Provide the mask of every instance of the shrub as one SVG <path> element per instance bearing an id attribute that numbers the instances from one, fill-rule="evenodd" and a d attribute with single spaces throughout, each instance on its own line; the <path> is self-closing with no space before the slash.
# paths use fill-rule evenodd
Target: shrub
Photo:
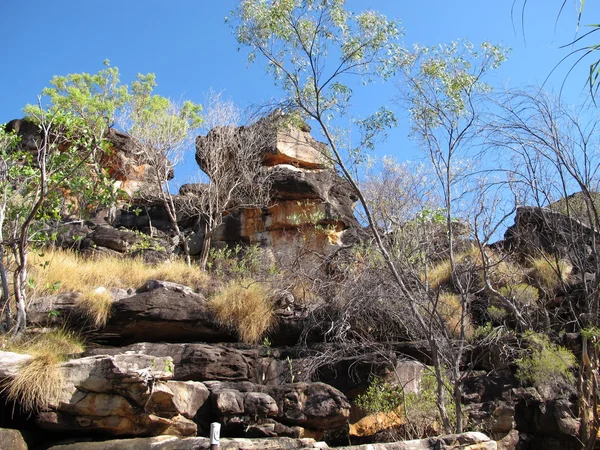
<path id="1" fill-rule="evenodd" d="M 539 299 L 539 291 L 537 288 L 526 283 L 520 283 L 515 285 L 509 285 L 502 287 L 499 291 L 502 295 L 508 298 L 513 299 L 517 302 L 519 306 L 527 306 L 535 304 Z"/>
<path id="2" fill-rule="evenodd" d="M 374 379 L 365 393 L 357 397 L 355 403 L 369 415 L 380 414 L 385 414 L 388 419 L 385 423 L 389 426 L 395 427 L 397 432 L 393 433 L 393 439 L 409 439 L 422 438 L 438 434 L 441 420 L 437 406 L 437 381 L 433 372 L 425 371 L 419 383 L 419 392 L 404 393 L 402 386 L 394 386 L 378 377 Z M 456 408 L 448 380 L 444 380 L 444 388 L 447 402 L 446 406 L 450 420 L 455 420 Z"/>
<path id="3" fill-rule="evenodd" d="M 251 279 L 231 280 L 221 291 L 211 298 L 209 305 L 220 324 L 236 332 L 242 342 L 249 343 L 257 343 L 273 327 L 275 318 L 272 303 L 264 285 Z"/>
<path id="4" fill-rule="evenodd" d="M 529 348 L 524 356 L 516 360 L 517 368 L 517 378 L 522 382 L 531 384 L 536 387 L 547 387 L 555 390 L 565 386 L 573 385 L 574 380 L 574 376 L 571 369 L 576 365 L 576 359 L 572 352 L 561 346 L 551 343 L 547 336 L 539 333 L 527 332 L 525 335 L 525 339 L 529 345 Z"/>
<path id="5" fill-rule="evenodd" d="M 501 308 L 493 305 L 489 307 L 488 306 L 487 313 L 488 315 L 493 322 L 497 323 L 501 323 L 507 316 L 507 311 L 503 308 Z"/>

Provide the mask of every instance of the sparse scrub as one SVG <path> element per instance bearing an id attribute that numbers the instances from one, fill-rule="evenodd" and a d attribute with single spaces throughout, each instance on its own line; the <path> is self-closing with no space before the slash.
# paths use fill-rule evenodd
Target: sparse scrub
<path id="1" fill-rule="evenodd" d="M 251 279 L 231 280 L 221 291 L 210 299 L 210 306 L 218 321 L 224 326 L 236 332 L 242 342 L 249 343 L 257 343 L 274 325 L 275 318 L 272 303 L 268 292 L 264 285 Z"/>
<path id="2" fill-rule="evenodd" d="M 556 390 L 566 386 L 572 386 L 574 381 L 574 376 L 572 370 L 576 363 L 576 359 L 572 352 L 565 348 L 552 343 L 547 336 L 539 333 L 527 332 L 524 337 L 530 347 L 524 356 L 516 360 L 517 368 L 517 377 L 520 381 L 531 384 L 538 388 L 545 387 Z"/>

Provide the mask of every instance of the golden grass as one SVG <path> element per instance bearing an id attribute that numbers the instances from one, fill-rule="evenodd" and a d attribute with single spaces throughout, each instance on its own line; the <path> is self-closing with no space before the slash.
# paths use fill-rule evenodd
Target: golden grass
<path id="1" fill-rule="evenodd" d="M 456 338 L 460 338 L 461 326 L 461 320 L 462 310 L 461 299 L 459 295 L 451 293 L 440 293 L 438 300 L 437 308 L 440 315 L 445 322 L 446 328 L 451 335 Z M 465 333 L 465 338 L 470 339 L 474 333 L 474 328 L 470 320 L 470 318 L 467 314 L 466 320 Z"/>
<path id="2" fill-rule="evenodd" d="M 243 279 L 230 281 L 221 291 L 210 299 L 209 304 L 218 321 L 224 326 L 236 332 L 242 342 L 249 343 L 257 343 L 273 327 L 275 318 L 272 302 L 264 285 L 251 279 Z"/>
<path id="3" fill-rule="evenodd" d="M 106 324 L 110 315 L 113 298 L 112 294 L 105 287 L 100 287 L 93 290 L 81 293 L 81 295 L 77 300 L 77 308 L 91 320 L 92 325 L 98 328 L 103 328 Z"/>
<path id="4" fill-rule="evenodd" d="M 422 275 L 421 279 L 423 282 L 427 281 L 431 289 L 436 289 L 444 285 L 448 284 L 451 280 L 452 273 L 450 260 L 446 259 L 441 261 L 433 266 L 429 269 L 426 275 Z"/>
<path id="5" fill-rule="evenodd" d="M 60 395 L 63 383 L 62 373 L 58 365 L 59 362 L 50 354 L 36 356 L 22 365 L 18 374 L 13 378 L 7 381 L 3 389 L 8 400 L 15 403 L 26 412 L 32 412 L 42 410 L 47 408 L 49 404 L 56 403 Z"/>
<path id="6" fill-rule="evenodd" d="M 14 378 L 4 381 L 2 388 L 8 399 L 16 404 L 26 412 L 33 412 L 46 409 L 50 403 L 55 403 L 60 395 L 63 383 L 63 377 L 59 365 L 71 355 L 84 352 L 84 346 L 76 334 L 63 330 L 53 330 L 47 333 L 33 334 L 26 334 L 17 340 L 2 337 L 5 351 L 30 354 L 33 358 L 22 365 L 18 373 Z"/>
<path id="7" fill-rule="evenodd" d="M 134 259 L 105 256 L 94 259 L 87 259 L 72 251 L 58 250 L 48 250 L 43 254 L 32 253 L 30 271 L 36 286 L 34 296 L 68 292 L 78 292 L 82 294 L 78 305 L 96 326 L 102 326 L 107 320 L 112 299 L 108 290 L 112 288 L 137 288 L 150 279 L 155 279 L 179 283 L 198 290 L 207 286 L 210 280 L 208 275 L 196 266 L 188 266 L 182 261 L 165 262 L 157 265 L 147 265 L 140 259 Z"/>
<path id="8" fill-rule="evenodd" d="M 529 266 L 532 268 L 531 275 L 537 286 L 544 291 L 548 293 L 555 291 L 563 282 L 567 282 L 573 269 L 572 265 L 566 260 L 557 260 L 548 255 L 543 254 L 538 257 L 533 257 L 529 259 Z"/>
<path id="9" fill-rule="evenodd" d="M 485 249 L 486 261 L 488 269 L 488 275 L 490 282 L 494 287 L 498 287 L 521 282 L 524 277 L 524 270 L 517 264 L 507 259 L 499 253 L 490 249 Z M 427 280 L 431 289 L 436 289 L 450 284 L 452 280 L 451 264 L 449 259 L 445 259 L 432 266 L 428 271 L 426 277 L 424 274 L 420 277 L 423 283 Z M 466 263 L 472 264 L 474 269 L 478 272 L 478 284 L 483 286 L 483 268 L 484 266 L 480 249 L 476 246 L 471 246 L 466 250 L 455 255 L 455 265 L 462 266 Z"/>

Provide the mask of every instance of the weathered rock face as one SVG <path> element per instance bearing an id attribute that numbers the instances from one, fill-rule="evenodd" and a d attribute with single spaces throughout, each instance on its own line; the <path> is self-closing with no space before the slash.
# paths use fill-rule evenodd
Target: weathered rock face
<path id="1" fill-rule="evenodd" d="M 174 290 L 165 287 L 161 287 L 147 292 L 143 292 L 114 302 L 110 317 L 104 329 L 98 331 L 97 338 L 105 342 L 126 344 L 143 341 L 162 341 L 167 340 L 172 342 L 193 341 L 205 341 L 210 342 L 229 341 L 233 339 L 232 335 L 219 327 L 208 308 L 206 297 L 199 294 Z"/>
<path id="2" fill-rule="evenodd" d="M 554 394 L 552 398 L 545 398 L 534 388 L 514 388 L 516 383 L 512 376 L 492 376 L 485 375 L 466 378 L 463 402 L 472 422 L 484 424 L 489 431 L 492 438 L 498 441 L 498 448 L 512 450 L 524 448 L 562 449 L 579 449 L 577 438 L 579 423 L 572 413 L 577 409 L 568 392 Z"/>
<path id="3" fill-rule="evenodd" d="M 38 413 L 36 419 L 41 428 L 51 431 L 68 431 L 74 433 L 101 433 L 114 436 L 153 436 L 163 434 L 182 436 L 194 436 L 198 426 L 191 420 L 210 395 L 208 390 L 201 382 L 187 381 L 172 381 L 173 365 L 171 358 L 142 355 L 118 355 L 112 356 L 100 355 L 66 361 L 59 366 L 62 379 L 61 391 L 58 397 L 50 402 L 47 409 Z M 5 373 L 3 378 L 15 375 L 11 373 Z"/>
<path id="4" fill-rule="evenodd" d="M 518 207 L 515 219 L 515 224 L 506 231 L 504 245 L 526 255 L 539 255 L 540 250 L 550 254 L 576 261 L 588 259 L 591 267 L 593 263 L 590 259 L 594 253 L 591 246 L 600 238 L 598 232 L 579 221 L 559 212 L 543 208 L 526 206 L 528 207 Z"/>
<path id="5" fill-rule="evenodd" d="M 241 430 L 250 424 L 263 425 L 265 419 L 271 419 L 270 423 L 274 427 L 272 435 L 276 435 L 276 422 L 288 427 L 290 433 L 300 433 L 299 427 L 317 430 L 328 430 L 340 428 L 344 426 L 348 418 L 350 410 L 350 405 L 343 394 L 331 386 L 321 383 L 302 383 L 284 384 L 276 386 L 264 386 L 246 382 L 225 382 L 213 381 L 205 383 L 211 392 L 213 411 L 224 426 L 226 430 Z"/>
<path id="6" fill-rule="evenodd" d="M 169 356 L 173 359 L 174 365 L 173 380 L 182 380 L 208 381 L 212 380 L 229 381 L 250 381 L 257 384 L 277 384 L 281 383 L 280 372 L 284 369 L 272 358 L 262 358 L 256 349 L 241 350 L 216 344 L 192 343 L 139 343 L 126 347 L 97 349 L 90 352 L 92 354 L 121 354 L 148 354 L 163 357 Z"/>
<path id="7" fill-rule="evenodd" d="M 120 189 L 132 197 L 140 190 L 147 190 L 149 185 L 153 185 L 151 178 L 151 166 L 136 149 L 135 143 L 130 136 L 111 127 L 105 137 L 112 147 L 112 151 L 103 155 L 101 163 L 115 183 L 115 187 Z M 5 130 L 17 132 L 21 138 L 22 145 L 29 150 L 36 151 L 37 147 L 36 142 L 39 142 L 40 132 L 38 127 L 25 119 L 16 119 L 8 122 Z M 167 176 L 170 180 L 173 176 L 172 169 Z"/>
<path id="8" fill-rule="evenodd" d="M 28 450 L 28 445 L 21 432 L 17 430 L 11 429 L 0 428 L 0 448 L 8 450 Z"/>
<path id="9" fill-rule="evenodd" d="M 276 252 L 289 253 L 298 248 L 307 248 L 327 255 L 341 246 L 357 240 L 357 231 L 360 227 L 353 213 L 354 204 L 357 199 L 350 185 L 339 176 L 327 163 L 326 153 L 327 147 L 310 136 L 308 126 L 296 127 L 282 124 L 272 116 L 260 121 L 250 127 L 259 127 L 265 135 L 263 153 L 263 164 L 270 169 L 272 187 L 271 200 L 268 206 L 262 209 L 245 208 L 230 212 L 224 219 L 224 224 L 215 232 L 214 240 L 230 243 L 240 242 L 261 244 L 272 248 Z M 197 163 L 203 168 L 200 149 L 213 139 L 211 133 L 221 133 L 222 129 L 214 129 L 205 137 L 199 137 L 197 141 Z M 188 186 L 180 193 L 192 195 L 202 186 Z M 242 126 L 235 132 L 240 133 L 249 132 Z"/>

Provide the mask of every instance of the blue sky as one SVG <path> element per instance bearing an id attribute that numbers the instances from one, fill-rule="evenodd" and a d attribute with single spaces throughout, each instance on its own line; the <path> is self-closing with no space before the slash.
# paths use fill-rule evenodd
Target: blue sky
<path id="1" fill-rule="evenodd" d="M 0 123 L 20 117 L 23 105 L 36 101 L 36 96 L 53 76 L 77 72 L 95 72 L 101 69 L 103 60 L 108 59 L 121 70 L 122 82 L 129 82 L 139 73 L 156 72 L 159 94 L 178 99 L 189 99 L 202 103 L 207 90 L 221 91 L 241 107 L 264 103 L 280 95 L 259 63 L 248 66 L 245 53 L 237 50 L 237 43 L 224 19 L 237 4 L 236 0 L 172 0 L 168 2 L 155 0 L 78 0 L 30 0 L 25 4 L 0 0 L 0 39 L 4 44 L 3 68 L 0 72 Z M 495 75 L 494 83 L 516 87 L 543 82 L 556 64 L 569 50 L 557 48 L 575 37 L 575 0 L 568 0 L 566 9 L 556 25 L 556 17 L 563 0 L 528 0 L 523 31 L 520 26 L 521 0 L 517 0 L 514 21 L 511 17 L 512 0 L 433 0 L 426 2 L 395 0 L 348 0 L 348 6 L 354 10 L 374 9 L 402 21 L 405 31 L 404 43 L 419 42 L 431 46 L 464 37 L 476 43 L 486 40 L 513 48 L 510 59 Z M 372 86 L 367 102 L 363 97 L 353 105 L 352 113 L 357 116 L 365 115 L 390 100 L 394 90 L 392 84 Z M 565 82 L 563 93 L 568 102 L 577 103 L 587 96 L 584 86 L 588 63 L 583 62 Z M 415 154 L 406 136 L 406 122 L 391 136 L 381 153 L 395 153 L 400 160 Z M 570 63 L 559 67 L 546 83 L 548 90 L 559 91 Z M 599 2 L 588 2 L 582 23 L 597 23 L 600 11 Z M 194 171 L 191 166 L 179 171 L 185 178 Z"/>

